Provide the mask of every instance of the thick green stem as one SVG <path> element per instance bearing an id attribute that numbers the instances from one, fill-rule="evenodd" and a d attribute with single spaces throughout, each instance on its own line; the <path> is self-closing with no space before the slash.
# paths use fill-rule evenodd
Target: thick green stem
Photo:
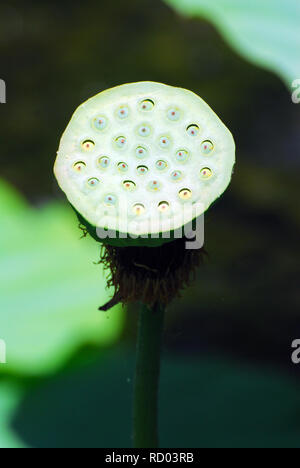
<path id="1" fill-rule="evenodd" d="M 137 353 L 136 368 L 134 388 L 134 414 L 133 443 L 135 448 L 158 448 L 158 395 L 161 347 L 164 315 L 164 310 L 161 306 L 157 305 L 151 309 L 143 304 L 140 311 L 139 320 L 137 346 Z"/>

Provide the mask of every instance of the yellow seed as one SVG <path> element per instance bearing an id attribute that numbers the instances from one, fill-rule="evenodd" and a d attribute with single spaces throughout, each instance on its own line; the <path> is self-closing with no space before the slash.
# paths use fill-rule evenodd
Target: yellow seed
<path id="1" fill-rule="evenodd" d="M 95 145 L 95 143 L 91 140 L 86 140 L 84 141 L 83 141 L 81 145 L 83 150 L 89 152 L 87 151 L 92 151 L 94 149 Z"/>
<path id="2" fill-rule="evenodd" d="M 133 213 L 138 216 L 142 215 L 145 211 L 145 209 L 144 205 L 140 204 L 135 204 L 133 207 Z"/>
<path id="3" fill-rule="evenodd" d="M 125 190 L 130 191 L 131 191 L 135 189 L 136 185 L 133 181 L 132 181 L 127 180 L 123 182 L 123 186 Z"/>
<path id="4" fill-rule="evenodd" d="M 211 177 L 212 175 L 213 174 L 211 169 L 209 168 L 203 168 L 200 172 L 201 176 L 203 179 L 207 179 Z"/>
<path id="5" fill-rule="evenodd" d="M 73 169 L 77 172 L 79 173 L 84 171 L 83 170 L 86 168 L 86 163 L 82 162 L 84 161 L 78 161 L 80 162 L 76 162 L 73 166 Z"/>
<path id="6" fill-rule="evenodd" d="M 167 213 L 165 212 L 169 211 L 169 209 L 170 207 L 168 202 L 160 202 L 158 206 L 158 210 L 162 213 Z"/>
<path id="7" fill-rule="evenodd" d="M 191 198 L 192 194 L 191 190 L 189 189 L 181 189 L 179 193 L 179 197 L 183 200 L 189 200 Z"/>

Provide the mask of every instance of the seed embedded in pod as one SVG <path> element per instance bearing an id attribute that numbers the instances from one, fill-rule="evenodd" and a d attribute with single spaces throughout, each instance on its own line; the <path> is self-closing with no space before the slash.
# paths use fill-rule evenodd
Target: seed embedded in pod
<path id="1" fill-rule="evenodd" d="M 82 149 L 87 152 L 91 151 L 95 148 L 95 144 L 94 141 L 90 140 L 84 140 L 81 144 Z"/>
<path id="2" fill-rule="evenodd" d="M 207 140 L 202 142 L 201 147 L 202 152 L 207 155 L 208 154 L 209 154 L 213 151 L 214 147 L 213 143 L 209 140 Z"/>
<path id="3" fill-rule="evenodd" d="M 176 154 L 176 158 L 179 162 L 183 163 L 187 161 L 189 157 L 189 155 L 188 151 L 184 150 L 179 150 Z"/>
<path id="4" fill-rule="evenodd" d="M 77 172 L 79 172 L 77 173 L 83 172 L 86 167 L 86 163 L 82 161 L 80 161 L 76 162 L 73 166 L 73 169 Z"/>
<path id="5" fill-rule="evenodd" d="M 168 119 L 172 121 L 178 121 L 180 119 L 181 115 L 180 111 L 179 110 L 175 108 L 172 108 L 168 110 L 167 115 Z"/>
<path id="6" fill-rule="evenodd" d="M 149 125 L 143 125 L 138 128 L 138 132 L 140 136 L 147 137 L 151 134 L 151 129 Z"/>
<path id="7" fill-rule="evenodd" d="M 160 146 L 160 147 L 165 149 L 169 147 L 171 143 L 171 142 L 169 138 L 165 136 L 164 136 L 162 137 L 161 137 L 159 142 Z"/>
<path id="8" fill-rule="evenodd" d="M 147 100 L 143 100 L 140 104 L 140 106 L 139 106 L 142 111 L 151 111 L 154 107 L 154 102 L 150 99 L 145 99 Z"/>
<path id="9" fill-rule="evenodd" d="M 91 178 L 87 181 L 87 185 L 91 188 L 95 188 L 99 183 L 100 182 L 99 179 L 95 178 Z"/>
<path id="10" fill-rule="evenodd" d="M 122 162 L 118 163 L 118 170 L 121 172 L 126 172 L 128 170 L 128 166 L 125 162 Z"/>
<path id="11" fill-rule="evenodd" d="M 118 148 L 120 148 L 120 149 L 125 147 L 126 143 L 126 138 L 124 136 L 120 136 L 116 138 L 115 142 Z"/>
<path id="12" fill-rule="evenodd" d="M 183 175 L 181 171 L 173 171 L 171 175 L 171 179 L 174 181 L 176 181 L 181 180 Z"/>
<path id="13" fill-rule="evenodd" d="M 184 188 L 186 189 L 183 189 L 179 191 L 179 195 L 180 199 L 184 200 L 185 201 L 190 199 L 192 195 L 192 193 L 190 189 Z"/>
<path id="14" fill-rule="evenodd" d="M 164 171 L 168 166 L 167 162 L 163 160 L 158 160 L 155 164 L 157 170 L 162 171 Z"/>
<path id="15" fill-rule="evenodd" d="M 98 163 L 100 167 L 105 169 L 109 167 L 110 163 L 110 159 L 107 157 L 102 157 L 98 159 Z"/>
<path id="16" fill-rule="evenodd" d="M 163 202 L 160 202 L 158 206 L 158 210 L 162 213 L 167 213 L 165 212 L 169 211 L 170 207 L 169 203 L 165 201 L 161 201 Z"/>
<path id="17" fill-rule="evenodd" d="M 93 123 L 93 125 L 96 129 L 101 131 L 105 129 L 107 125 L 107 120 L 106 118 L 102 116 L 97 116 L 99 117 L 94 118 Z"/>
<path id="18" fill-rule="evenodd" d="M 213 174 L 212 170 L 211 169 L 206 167 L 206 168 L 201 169 L 200 174 L 203 179 L 207 179 L 211 177 Z"/>
<path id="19" fill-rule="evenodd" d="M 138 203 L 134 205 L 132 209 L 133 213 L 138 216 L 142 215 L 145 211 L 145 206 L 142 204 Z"/>
<path id="20" fill-rule="evenodd" d="M 158 191 L 161 187 L 161 185 L 159 181 L 155 180 L 154 180 L 150 182 L 149 181 L 148 188 L 149 190 L 154 191 Z"/>
<path id="21" fill-rule="evenodd" d="M 104 201 L 105 205 L 109 206 L 113 206 L 116 205 L 117 200 L 116 196 L 112 194 L 109 194 L 105 196 Z"/>
<path id="22" fill-rule="evenodd" d="M 129 191 L 133 191 L 136 187 L 136 185 L 133 181 L 127 180 L 123 182 L 123 186 L 125 190 Z"/>
<path id="23" fill-rule="evenodd" d="M 147 156 L 148 152 L 146 148 L 139 146 L 136 150 L 136 156 L 140 159 L 141 159 Z"/>
<path id="24" fill-rule="evenodd" d="M 196 137 L 199 134 L 200 130 L 198 125 L 194 124 L 191 125 L 187 127 L 187 131 L 188 135 L 192 137 Z"/>
<path id="25" fill-rule="evenodd" d="M 122 106 L 118 109 L 117 114 L 120 119 L 124 119 L 128 117 L 129 115 L 129 108 L 126 106 Z"/>
<path id="26" fill-rule="evenodd" d="M 145 175 L 148 171 L 148 167 L 144 166 L 138 166 L 137 169 L 138 174 L 141 175 Z"/>

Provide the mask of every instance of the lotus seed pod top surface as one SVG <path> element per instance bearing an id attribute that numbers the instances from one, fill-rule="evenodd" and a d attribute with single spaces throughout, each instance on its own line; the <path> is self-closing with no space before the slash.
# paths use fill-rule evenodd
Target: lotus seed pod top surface
<path id="1" fill-rule="evenodd" d="M 206 103 L 198 96 L 187 90 L 153 82 L 140 82 L 116 87 L 98 94 L 80 106 L 74 114 L 61 140 L 55 165 L 55 174 L 60 186 L 75 209 L 93 226 L 136 235 L 155 234 L 177 229 L 203 213 L 224 191 L 230 182 L 235 158 L 235 146 L 231 133 Z"/>

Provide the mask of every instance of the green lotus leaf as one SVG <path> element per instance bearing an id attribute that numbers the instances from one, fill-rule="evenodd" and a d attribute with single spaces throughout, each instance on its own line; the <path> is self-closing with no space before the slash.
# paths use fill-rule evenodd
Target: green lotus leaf
<path id="1" fill-rule="evenodd" d="M 0 364 L 0 372 L 15 372 L 23 374 L 38 375 L 56 371 L 77 350 L 84 345 L 107 346 L 117 340 L 122 329 L 123 317 L 120 307 L 116 307 L 106 314 L 99 312 L 97 308 L 112 297 L 107 289 L 102 266 L 93 264 L 99 257 L 99 248 L 93 240 L 88 238 L 80 240 L 81 235 L 77 225 L 76 217 L 69 206 L 57 202 L 48 204 L 38 209 L 30 208 L 6 182 L 0 181 L 0 217 L 1 221 L 0 240 L 0 337 L 6 344 L 7 364 Z"/>
<path id="2" fill-rule="evenodd" d="M 289 88 L 294 80 L 300 78 L 300 36 L 299 32 L 300 10 L 300 2 L 296 0 L 213 0 L 164 0 L 171 6 L 184 15 L 195 17 L 201 17 L 213 23 L 232 47 L 245 58 L 255 64 L 273 71 L 283 79 Z"/>

